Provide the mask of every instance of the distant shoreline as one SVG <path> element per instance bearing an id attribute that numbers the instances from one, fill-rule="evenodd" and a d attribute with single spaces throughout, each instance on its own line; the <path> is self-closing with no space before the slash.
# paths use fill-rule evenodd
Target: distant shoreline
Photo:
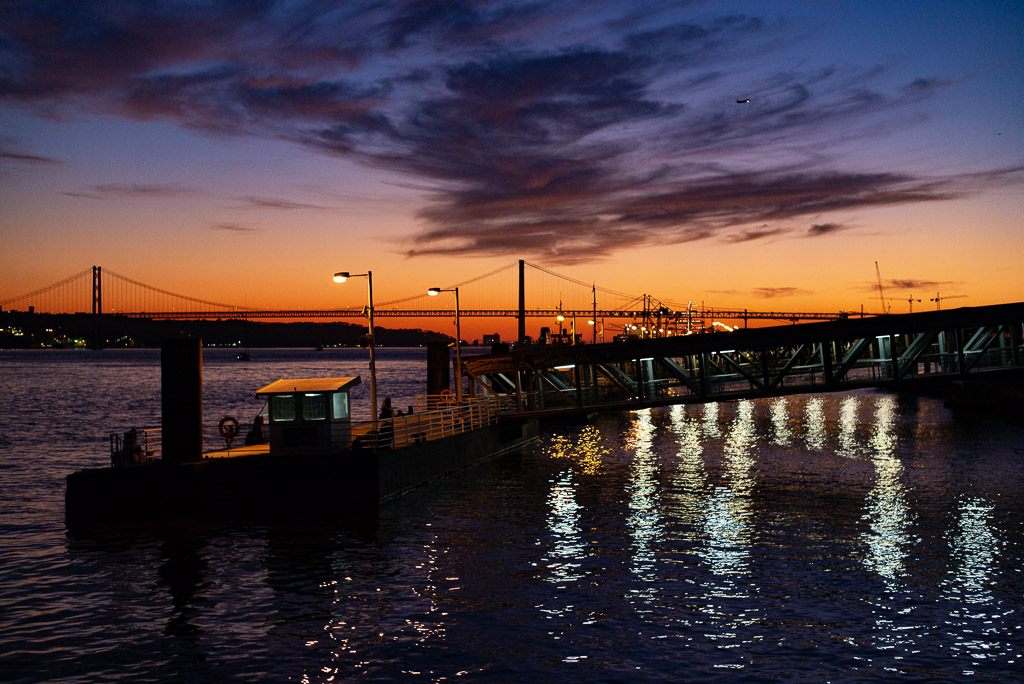
<path id="1" fill-rule="evenodd" d="M 102 348 L 159 348 L 161 340 L 172 337 L 202 337 L 205 347 L 248 348 L 359 347 L 367 334 L 365 325 L 343 322 L 264 322 L 237 320 L 166 321 L 105 314 L 97 323 L 90 314 L 57 314 L 4 311 L 0 314 L 0 349 L 24 349 L 96 347 L 97 338 Z M 432 342 L 454 342 L 454 337 L 428 330 L 374 326 L 378 347 L 417 347 Z"/>

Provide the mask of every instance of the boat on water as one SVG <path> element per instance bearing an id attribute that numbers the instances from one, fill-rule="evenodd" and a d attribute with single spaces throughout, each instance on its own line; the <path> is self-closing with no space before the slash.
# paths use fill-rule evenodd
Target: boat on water
<path id="1" fill-rule="evenodd" d="M 226 446 L 202 450 L 201 399 L 193 387 L 163 386 L 163 428 L 130 431 L 111 435 L 111 466 L 77 471 L 67 476 L 65 519 L 69 528 L 92 524 L 171 519 L 239 517 L 273 519 L 315 517 L 374 517 L 380 504 L 413 488 L 483 460 L 521 448 L 537 439 L 537 422 L 501 414 L 495 398 L 464 398 L 458 403 L 450 393 L 419 396 L 409 413 L 367 421 L 352 421 L 349 391 L 361 382 L 359 377 L 280 379 L 255 392 L 266 399 L 266 407 L 253 421 L 243 438 L 240 422 L 226 415 L 217 426 Z M 178 375 L 164 366 L 164 379 Z"/>

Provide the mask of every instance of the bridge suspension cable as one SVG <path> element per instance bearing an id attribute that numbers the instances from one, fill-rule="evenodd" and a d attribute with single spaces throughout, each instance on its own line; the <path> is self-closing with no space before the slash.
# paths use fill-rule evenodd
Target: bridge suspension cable
<path id="1" fill-rule="evenodd" d="M 565 316 L 592 318 L 642 318 L 647 323 L 666 320 L 684 321 L 688 332 L 693 324 L 702 326 L 705 318 L 800 320 L 831 320 L 847 317 L 841 313 L 775 312 L 713 309 L 666 303 L 650 295 L 632 295 L 560 274 L 542 266 L 521 260 L 446 286 L 442 289 L 460 288 L 460 315 L 482 318 L 519 317 L 521 322 L 526 318 Z M 12 304 L 41 312 L 58 313 L 89 312 L 161 319 L 195 319 L 233 317 L 277 319 L 315 319 L 357 317 L 363 314 L 362 308 L 272 310 L 229 304 L 181 294 L 153 286 L 109 270 L 93 267 L 91 280 L 89 269 L 21 295 L 0 300 L 0 307 L 10 309 Z M 450 297 L 428 297 L 425 284 L 422 292 L 375 305 L 377 314 L 388 317 L 435 317 L 454 316 L 454 303 Z"/>
<path id="2" fill-rule="evenodd" d="M 104 274 L 115 280 L 125 284 L 133 286 L 142 290 L 174 299 L 180 302 L 186 302 L 190 304 L 213 307 L 226 310 L 257 310 L 253 307 L 249 307 L 220 303 L 189 296 L 176 293 L 149 285 L 106 269 Z M 132 295 L 122 295 L 128 297 Z"/>
<path id="3" fill-rule="evenodd" d="M 91 269 L 87 269 L 48 285 L 26 293 L 0 300 L 0 307 L 9 308 L 15 304 L 27 305 L 42 310 L 49 309 L 54 313 L 74 313 L 85 312 L 89 310 L 85 305 L 87 300 L 85 296 L 87 279 L 92 273 Z M 65 309 L 61 311 L 54 310 L 54 307 Z M 30 304 L 33 300 L 37 304 Z"/>

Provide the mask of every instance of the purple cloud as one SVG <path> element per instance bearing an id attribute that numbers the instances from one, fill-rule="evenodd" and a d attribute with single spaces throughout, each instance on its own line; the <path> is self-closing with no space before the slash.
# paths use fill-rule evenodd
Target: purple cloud
<path id="1" fill-rule="evenodd" d="M 638 10 L 615 2 L 424 2 L 413 0 L 382 4 L 363 0 L 325 5 L 315 0 L 135 3 L 47 3 L 13 0 L 0 5 L 0 101 L 51 116 L 99 113 L 141 120 L 159 119 L 217 134 L 283 140 L 403 175 L 430 194 L 418 214 L 424 228 L 410 239 L 406 254 L 472 255 L 513 253 L 565 263 L 604 258 L 627 246 L 670 244 L 716 237 L 737 243 L 785 235 L 786 230 L 750 227 L 801 219 L 813 225 L 803 236 L 815 237 L 853 228 L 821 218 L 831 212 L 952 199 L 1019 177 L 1019 168 L 923 177 L 906 172 L 850 170 L 826 157 L 823 149 L 900 130 L 918 118 L 913 106 L 952 84 L 951 80 L 928 75 L 896 83 L 885 67 L 832 66 L 778 68 L 744 84 L 727 68 L 794 40 L 789 23 L 755 16 L 713 16 L 711 5 L 699 21 L 685 2 Z M 85 197 L 162 196 L 157 187 L 120 186 L 68 194 Z M 322 208 L 270 198 L 242 198 L 247 205 L 282 209 Z M 751 171 L 751 152 L 767 162 Z"/>

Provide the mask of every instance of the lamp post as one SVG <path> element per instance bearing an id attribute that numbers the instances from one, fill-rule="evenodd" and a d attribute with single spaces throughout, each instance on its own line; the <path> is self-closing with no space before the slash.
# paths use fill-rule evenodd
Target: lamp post
<path id="1" fill-rule="evenodd" d="M 336 272 L 333 277 L 334 282 L 343 283 L 349 278 L 358 277 L 367 277 L 368 283 L 369 357 L 371 414 L 372 428 L 375 435 L 378 429 L 376 380 L 375 367 L 375 340 L 373 312 L 374 314 L 372 287 L 372 270 L 362 274 L 351 274 L 347 272 Z"/>
<path id="2" fill-rule="evenodd" d="M 432 287 L 428 289 L 428 295 L 432 296 L 436 296 L 443 292 L 454 292 L 455 296 L 456 350 L 456 370 L 455 374 L 456 384 L 456 397 L 457 401 L 461 406 L 462 400 L 462 381 L 461 358 L 461 334 L 460 321 L 459 292 L 458 287 L 448 289 L 444 289 L 437 287 Z"/>

